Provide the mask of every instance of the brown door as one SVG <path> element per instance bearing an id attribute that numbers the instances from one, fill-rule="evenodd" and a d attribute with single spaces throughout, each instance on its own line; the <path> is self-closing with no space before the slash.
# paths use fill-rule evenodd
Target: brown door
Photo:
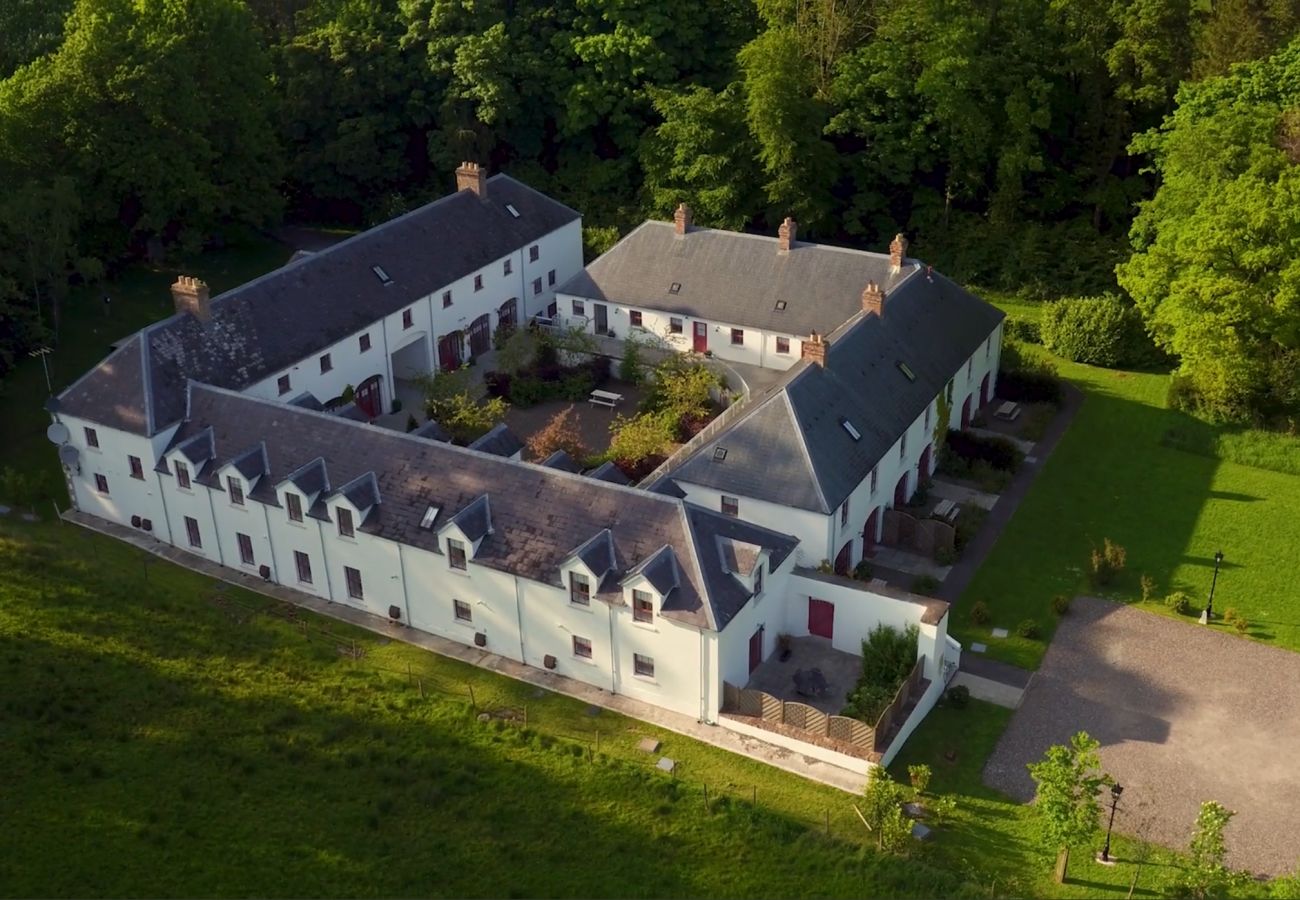
<path id="1" fill-rule="evenodd" d="M 382 412 L 381 376 L 375 375 L 367 379 L 355 390 L 354 401 L 355 405 L 369 418 L 377 418 Z"/>
<path id="2" fill-rule="evenodd" d="M 964 430 L 969 427 L 971 414 L 971 404 L 972 396 L 968 394 L 963 404 L 961 415 L 961 429 Z"/>
<path id="3" fill-rule="evenodd" d="M 439 367 L 443 371 L 451 371 L 459 368 L 461 364 L 461 331 L 456 331 L 439 339 L 438 346 Z"/>
<path id="4" fill-rule="evenodd" d="M 919 481 L 925 481 L 931 476 L 932 454 L 932 445 L 927 445 L 920 459 L 919 466 Z"/>
<path id="5" fill-rule="evenodd" d="M 900 477 L 894 492 L 894 507 L 897 509 L 902 507 L 906 504 L 907 498 L 907 489 L 908 473 L 904 472 Z"/>
<path id="6" fill-rule="evenodd" d="M 518 317 L 517 311 L 518 305 L 518 298 L 512 298 L 498 308 L 498 325 L 506 333 L 512 332 L 517 323 Z"/>
<path id="7" fill-rule="evenodd" d="M 848 575 L 852 541 L 848 541 L 841 549 L 837 555 L 834 565 L 834 572 L 839 575 Z"/>
<path id="8" fill-rule="evenodd" d="M 810 634 L 829 639 L 833 639 L 834 604 L 810 597 L 808 611 L 808 625 Z"/>
<path id="9" fill-rule="evenodd" d="M 490 350 L 490 314 L 483 314 L 473 321 L 468 331 L 468 336 L 471 356 L 478 356 Z"/>
<path id="10" fill-rule="evenodd" d="M 706 351 L 708 346 L 707 329 L 708 327 L 706 322 L 697 322 L 693 323 L 694 333 L 694 343 L 693 348 L 695 352 L 702 353 Z"/>
<path id="11" fill-rule="evenodd" d="M 989 393 L 991 373 L 986 373 L 982 381 L 980 391 L 980 406 L 986 406 L 990 399 Z"/>
<path id="12" fill-rule="evenodd" d="M 764 626 L 760 626 L 753 634 L 749 641 L 749 672 L 751 673 L 762 663 L 762 652 L 764 637 Z"/>
<path id="13" fill-rule="evenodd" d="M 874 551 L 876 544 L 876 536 L 878 532 L 878 522 L 879 508 L 875 508 L 864 525 L 863 534 L 863 556 L 868 557 L 874 555 Z"/>

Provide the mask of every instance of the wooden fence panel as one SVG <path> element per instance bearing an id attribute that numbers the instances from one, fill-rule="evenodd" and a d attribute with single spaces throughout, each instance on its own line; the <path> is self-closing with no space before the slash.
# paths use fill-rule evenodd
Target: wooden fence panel
<path id="1" fill-rule="evenodd" d="M 771 721 L 782 721 L 783 717 L 782 701 L 775 697 L 764 692 L 754 692 L 759 695 L 761 703 L 761 718 Z"/>
<path id="2" fill-rule="evenodd" d="M 783 720 L 784 724 L 819 735 L 826 735 L 826 714 L 812 706 L 798 702 L 788 701 L 783 704 Z"/>
<path id="3" fill-rule="evenodd" d="M 724 692 L 723 707 L 727 710 L 738 710 L 740 705 L 740 697 L 742 690 L 735 686 L 724 681 Z"/>
<path id="4" fill-rule="evenodd" d="M 879 742 L 887 740 L 893 725 L 921 682 L 923 675 L 925 656 L 921 655 L 890 703 L 881 714 L 875 725 L 876 751 L 884 752 Z"/>
<path id="5" fill-rule="evenodd" d="M 835 715 L 827 718 L 827 735 L 832 738 L 863 747 L 874 747 L 875 739 L 873 728 L 860 720 L 848 717 Z"/>

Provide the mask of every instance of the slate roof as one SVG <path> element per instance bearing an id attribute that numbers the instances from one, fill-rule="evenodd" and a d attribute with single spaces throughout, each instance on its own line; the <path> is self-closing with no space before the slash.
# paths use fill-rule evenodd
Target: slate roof
<path id="1" fill-rule="evenodd" d="M 581 466 L 565 451 L 561 449 L 554 452 L 539 464 L 546 467 L 554 468 L 573 473 L 577 473 L 581 471 Z"/>
<path id="2" fill-rule="evenodd" d="M 778 239 L 765 236 L 695 227 L 684 236 L 676 235 L 673 223 L 646 221 L 558 290 L 565 294 L 794 335 L 831 332 L 862 309 L 862 291 L 872 279 L 887 291 L 917 275 L 918 266 L 909 260 L 899 273 L 892 273 L 889 255 L 814 243 L 798 243 L 787 253 L 778 252 Z M 674 283 L 681 286 L 676 294 L 669 291 Z M 778 300 L 785 303 L 784 310 L 777 310 Z"/>
<path id="3" fill-rule="evenodd" d="M 418 427 L 411 433 L 416 436 L 421 437 L 440 442 L 450 442 L 452 437 L 451 433 L 437 422 L 431 419 Z"/>
<path id="4" fill-rule="evenodd" d="M 488 494 L 482 494 L 454 515 L 447 524 L 455 524 L 470 541 L 477 542 L 492 532 L 492 526 L 490 500 Z"/>
<path id="5" fill-rule="evenodd" d="M 282 480 L 291 483 L 303 494 L 310 499 L 315 495 L 324 491 L 329 491 L 329 480 L 324 458 L 319 456 L 305 463 L 295 470 L 288 473 Z"/>
<path id="6" fill-rule="evenodd" d="M 366 472 L 339 488 L 338 492 L 360 511 L 365 511 L 381 501 L 381 497 L 376 479 L 373 472 Z"/>
<path id="7" fill-rule="evenodd" d="M 630 479 L 611 461 L 609 461 L 586 473 L 586 477 L 597 480 L 619 485 L 630 485 Z"/>
<path id="8" fill-rule="evenodd" d="M 759 398 L 715 439 L 703 444 L 670 473 L 676 481 L 702 485 L 728 493 L 827 514 L 833 512 L 865 478 L 999 324 L 1004 314 L 936 272 L 909 278 L 886 297 L 883 317 L 860 314 L 830 335 L 825 368 L 804 360 L 789 369 L 778 386 Z M 905 362 L 917 377 L 912 382 L 899 370 L 898 362 Z M 727 448 L 725 460 L 714 460 L 715 447 Z M 861 436 L 856 441 L 843 425 L 847 420 Z"/>
<path id="9" fill-rule="evenodd" d="M 643 575 L 660 595 L 665 598 L 680 584 L 681 578 L 677 559 L 670 546 L 665 545 L 628 572 L 628 576 L 639 574 Z"/>
<path id="10" fill-rule="evenodd" d="M 484 200 L 467 190 L 454 193 L 271 272 L 211 299 L 212 319 L 205 323 L 183 312 L 145 328 L 58 397 L 62 412 L 138 434 L 152 434 L 183 418 L 187 379 L 238 390 L 276 373 L 454 281 L 472 273 L 580 217 L 577 212 L 501 173 L 488 179 Z M 392 279 L 384 285 L 371 268 L 380 265 Z M 512 204 L 521 215 L 513 217 L 505 205 Z"/>
<path id="11" fill-rule="evenodd" d="M 617 565 L 617 555 L 612 534 L 608 529 L 604 529 L 574 550 L 570 556 L 581 560 L 599 579 L 603 579 Z"/>
<path id="12" fill-rule="evenodd" d="M 747 590 L 722 567 L 714 539 L 717 534 L 770 548 L 778 562 L 792 551 L 798 539 L 647 492 L 600 482 L 562 471 L 503 458 L 196 383 L 189 384 L 188 416 L 173 438 L 172 449 L 210 432 L 216 467 L 260 442 L 265 442 L 269 483 L 310 481 L 324 491 L 309 514 L 320 515 L 331 483 L 345 485 L 372 471 L 380 500 L 357 530 L 438 553 L 438 531 L 418 527 L 429 505 L 448 512 L 463 529 L 484 532 L 474 562 L 559 586 L 559 565 L 577 549 L 608 528 L 619 570 L 628 572 L 643 564 L 663 584 L 676 567 L 679 580 L 663 612 L 670 618 L 703 628 L 721 629 L 747 600 Z M 677 563 L 650 559 L 669 548 Z"/>
<path id="13" fill-rule="evenodd" d="M 468 445 L 470 449 L 479 450 L 499 456 L 506 457 L 511 457 L 523 450 L 524 444 L 504 423 L 499 423 L 486 433 Z"/>

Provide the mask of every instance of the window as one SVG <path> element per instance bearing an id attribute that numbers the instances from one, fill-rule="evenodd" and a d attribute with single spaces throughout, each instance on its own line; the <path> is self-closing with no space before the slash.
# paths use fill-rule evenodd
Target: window
<path id="1" fill-rule="evenodd" d="M 992 336 L 990 336 L 985 343 L 985 355 L 987 361 L 991 355 Z"/>
<path id="2" fill-rule="evenodd" d="M 573 653 L 575 657 L 586 659 L 592 659 L 592 645 L 590 639 L 574 635 L 572 638 Z"/>
<path id="3" fill-rule="evenodd" d="M 345 566 L 345 576 L 347 587 L 347 591 L 350 598 L 361 600 L 364 596 L 361 574 L 358 569 Z"/>
<path id="4" fill-rule="evenodd" d="M 440 508 L 430 505 L 426 509 L 420 522 L 419 527 L 424 530 L 431 530 Z"/>
<path id="5" fill-rule="evenodd" d="M 968 360 L 966 375 L 969 380 L 972 376 L 973 370 L 973 358 Z"/>
<path id="6" fill-rule="evenodd" d="M 779 300 L 775 302 L 774 311 L 785 311 L 787 307 L 787 301 L 783 300 Z"/>
<path id="7" fill-rule="evenodd" d="M 653 621 L 653 606 L 651 595 L 647 592 L 639 590 L 633 590 L 633 611 L 634 621 L 648 623 Z"/>
<path id="8" fill-rule="evenodd" d="M 286 374 L 279 377 L 277 382 L 278 392 L 281 395 L 287 394 L 291 389 L 291 382 L 290 375 Z"/>
<path id="9" fill-rule="evenodd" d="M 294 554 L 298 581 L 307 584 L 312 584 L 312 576 L 310 558 L 306 553 L 299 551 L 295 551 Z"/>
<path id="10" fill-rule="evenodd" d="M 331 355 L 327 353 L 322 355 L 319 360 L 320 369 L 320 373 L 323 374 L 330 372 L 333 368 Z"/>
<path id="11" fill-rule="evenodd" d="M 900 445 L 899 458 L 901 462 L 905 457 L 907 446 L 907 434 L 905 431 L 900 439 Z"/>
<path id="12" fill-rule="evenodd" d="M 405 309 L 402 314 L 402 325 L 403 329 L 410 329 L 413 325 L 413 313 L 412 309 Z"/>
<path id="13" fill-rule="evenodd" d="M 669 293 L 672 294 L 677 294 L 680 292 L 682 285 L 678 282 L 673 282 L 670 284 Z"/>
<path id="14" fill-rule="evenodd" d="M 469 603 L 458 599 L 453 599 L 454 616 L 456 621 L 468 623 L 472 622 L 472 610 Z"/>
<path id="15" fill-rule="evenodd" d="M 200 529 L 197 520 L 187 515 L 184 520 L 189 545 L 194 548 L 202 548 Z"/>
<path id="16" fill-rule="evenodd" d="M 553 301 L 548 305 L 546 313 L 548 318 L 553 319 L 558 315 L 558 301 Z"/>
<path id="17" fill-rule="evenodd" d="M 534 295 L 540 295 L 543 289 L 541 277 L 532 279 L 532 291 Z"/>
<path id="18" fill-rule="evenodd" d="M 590 585 L 588 580 L 584 575 L 570 572 L 570 595 L 571 603 L 584 606 L 590 606 Z"/>
<path id="19" fill-rule="evenodd" d="M 237 541 L 241 562 L 246 565 L 254 565 L 255 562 L 251 537 L 243 533 L 237 533 Z"/>
<path id="20" fill-rule="evenodd" d="M 639 653 L 634 653 L 634 673 L 638 676 L 649 678 L 654 678 L 654 662 L 653 658 Z"/>
<path id="21" fill-rule="evenodd" d="M 847 418 L 841 417 L 839 421 L 841 425 L 844 429 L 855 442 L 861 440 L 861 433 Z"/>
<path id="22" fill-rule="evenodd" d="M 503 274 L 508 275 L 512 274 L 512 258 L 506 258 L 503 263 Z"/>
<path id="23" fill-rule="evenodd" d="M 177 461 L 175 464 L 175 471 L 178 487 L 182 489 L 189 490 L 191 486 L 190 475 L 187 464 Z"/>
<path id="24" fill-rule="evenodd" d="M 550 286 L 554 286 L 556 283 L 556 269 L 550 269 L 547 274 L 547 284 Z"/>
<path id="25" fill-rule="evenodd" d="M 228 490 L 231 504 L 237 506 L 244 506 L 244 496 L 241 483 L 235 477 L 231 476 L 227 480 Z"/>
<path id="26" fill-rule="evenodd" d="M 447 539 L 449 562 L 452 569 L 464 571 L 467 567 L 465 545 L 460 541 L 453 539 Z"/>
<path id="27" fill-rule="evenodd" d="M 684 330 L 684 323 L 682 317 L 670 317 L 669 326 L 670 333 L 675 334 L 682 334 Z"/>
<path id="28" fill-rule="evenodd" d="M 529 261 L 532 262 L 538 261 L 540 254 L 539 245 L 534 245 L 529 248 Z"/>
<path id="29" fill-rule="evenodd" d="M 842 505 L 840 511 L 840 523 L 841 527 L 847 525 L 849 510 L 849 501 L 846 499 Z"/>
<path id="30" fill-rule="evenodd" d="M 453 303 L 452 296 L 452 292 L 449 290 L 443 292 L 442 299 L 442 307 L 445 308 L 451 307 Z"/>
<path id="31" fill-rule="evenodd" d="M 642 327 L 643 321 L 642 316 L 642 312 L 633 310 L 629 312 L 630 324 L 634 327 Z"/>
<path id="32" fill-rule="evenodd" d="M 338 532 L 340 536 L 350 538 L 354 537 L 354 529 L 352 515 L 349 509 L 339 507 L 337 510 L 337 518 Z"/>
<path id="33" fill-rule="evenodd" d="M 946 402 L 951 406 L 954 394 L 954 380 L 950 380 L 946 387 Z"/>
<path id="34" fill-rule="evenodd" d="M 375 265 L 371 267 L 372 271 L 381 282 L 382 284 L 387 285 L 393 281 L 391 277 L 380 265 Z"/>
<path id="35" fill-rule="evenodd" d="M 474 276 L 474 291 L 478 292 L 483 289 L 483 278 L 481 274 Z"/>
<path id="36" fill-rule="evenodd" d="M 128 459 L 131 477 L 138 480 L 143 480 L 144 476 L 141 459 L 139 457 L 131 455 Z"/>
<path id="37" fill-rule="evenodd" d="M 915 382 L 917 377 L 915 373 L 907 363 L 899 360 L 896 365 L 899 370 L 909 382 Z"/>
<path id="38" fill-rule="evenodd" d="M 102 494 L 109 495 L 109 489 L 106 477 L 102 474 L 96 473 L 94 477 L 97 491 Z"/>
<path id="39" fill-rule="evenodd" d="M 287 493 L 285 496 L 288 514 L 290 521 L 299 522 L 303 522 L 303 514 L 301 498 L 298 494 Z"/>
<path id="40" fill-rule="evenodd" d="M 878 466 L 871 469 L 870 480 L 870 493 L 873 497 L 877 491 L 878 481 Z"/>
<path id="41" fill-rule="evenodd" d="M 790 342 L 789 338 L 783 337 L 776 337 L 776 352 L 779 354 L 790 354 Z"/>
<path id="42" fill-rule="evenodd" d="M 754 595 L 757 596 L 762 593 L 763 587 L 764 570 L 761 561 L 756 567 L 754 573 Z"/>
<path id="43" fill-rule="evenodd" d="M 585 316 L 585 308 L 584 301 L 578 300 L 572 300 L 572 312 L 574 316 Z"/>
<path id="44" fill-rule="evenodd" d="M 722 514 L 733 517 L 738 517 L 738 498 L 726 495 L 721 495 L 721 510 Z"/>
<path id="45" fill-rule="evenodd" d="M 504 206 L 513 218 L 519 218 L 520 214 L 516 207 L 512 204 L 508 203 Z"/>
<path id="46" fill-rule="evenodd" d="M 88 447 L 99 449 L 100 445 L 98 439 L 96 430 L 94 428 L 86 427 L 84 429 L 85 440 Z"/>
<path id="47" fill-rule="evenodd" d="M 743 345 L 744 341 L 744 333 L 743 329 L 733 328 L 730 333 L 731 343 L 733 345 Z"/>
<path id="48" fill-rule="evenodd" d="M 367 333 L 359 336 L 359 351 L 363 353 L 369 351 L 371 348 L 371 340 L 370 335 Z"/>

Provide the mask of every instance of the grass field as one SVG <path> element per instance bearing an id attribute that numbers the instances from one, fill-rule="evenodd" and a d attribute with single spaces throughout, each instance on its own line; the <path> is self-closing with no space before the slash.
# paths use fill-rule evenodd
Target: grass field
<path id="1" fill-rule="evenodd" d="M 1216 610 L 1234 607 L 1250 621 L 1250 637 L 1300 651 L 1300 595 L 1289 567 L 1300 544 L 1300 477 L 1174 449 L 1161 443 L 1168 429 L 1181 428 L 1203 434 L 1208 427 L 1164 406 L 1169 376 L 1102 369 L 1056 360 L 1061 374 L 1082 389 L 1087 397 L 1071 426 L 954 611 L 951 631 L 961 640 L 987 642 L 990 656 L 1034 669 L 1039 664 L 1055 624 L 1049 605 L 1053 595 L 1090 592 L 1126 601 L 1140 601 L 1139 578 L 1144 573 L 1156 580 L 1159 597 L 1180 589 L 1203 602 L 1210 588 L 1215 551 L 1225 553 L 1215 596 Z M 1111 589 L 1093 590 L 1084 575 L 1090 549 L 1108 537 L 1127 548 L 1127 569 Z M 975 627 L 966 616 L 974 601 L 985 600 L 994 616 L 989 627 Z M 1026 618 L 1036 619 L 1045 630 L 1041 641 L 1014 637 L 1015 626 Z M 1011 628 L 1013 637 L 995 640 L 988 631 L 993 625 Z M 1143 604 L 1154 612 L 1168 613 L 1160 602 Z"/>

